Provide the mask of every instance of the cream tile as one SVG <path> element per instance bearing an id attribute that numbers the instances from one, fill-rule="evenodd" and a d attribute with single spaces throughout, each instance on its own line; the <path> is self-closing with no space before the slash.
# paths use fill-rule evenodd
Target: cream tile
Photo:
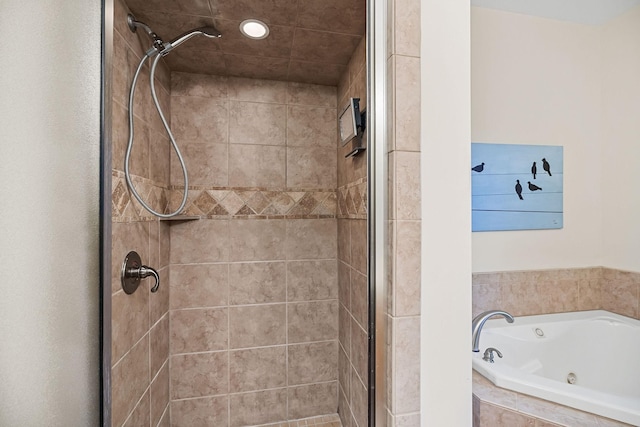
<path id="1" fill-rule="evenodd" d="M 229 265 L 230 285 L 230 296 L 229 301 L 230 305 L 251 304 L 282 302 L 286 302 L 286 264 L 283 262 L 262 262 L 258 263 L 234 263 Z"/>
<path id="2" fill-rule="evenodd" d="M 473 306 L 472 313 L 474 317 L 485 311 L 495 309 L 503 306 L 501 299 L 502 292 L 499 284 L 474 284 L 472 287 L 472 302 Z"/>
<path id="3" fill-rule="evenodd" d="M 189 184 L 199 186 L 228 186 L 228 144 L 181 142 L 179 146 L 184 159 L 188 174 Z M 183 187 L 184 183 L 183 171 L 177 158 L 173 158 L 171 164 L 171 184 Z"/>
<path id="4" fill-rule="evenodd" d="M 350 244 L 351 240 L 351 230 L 350 228 L 351 220 L 347 219 L 340 219 L 337 221 L 338 227 L 337 235 L 338 237 L 338 259 L 348 264 L 350 263 L 351 259 L 351 248 Z"/>
<path id="5" fill-rule="evenodd" d="M 351 266 L 361 273 L 366 275 L 367 271 L 368 253 L 367 227 L 366 220 L 351 220 Z"/>
<path id="6" fill-rule="evenodd" d="M 229 268 L 228 264 L 192 264 L 188 265 L 173 265 L 171 269 L 170 285 L 171 291 L 171 309 L 178 309 L 222 306 L 227 305 L 229 289 Z"/>
<path id="7" fill-rule="evenodd" d="M 230 396 L 231 426 L 238 427 L 263 424 L 287 419 L 287 388 L 255 392 L 253 393 L 234 394 Z"/>
<path id="8" fill-rule="evenodd" d="M 410 151 L 420 151 L 420 58 L 409 57 L 405 56 L 394 56 L 395 60 L 395 68 L 394 72 L 395 84 L 395 122 L 393 126 L 395 133 L 395 147 L 397 150 Z"/>
<path id="9" fill-rule="evenodd" d="M 112 423 L 115 425 L 122 425 L 125 420 L 145 391 L 149 384 L 149 344 L 148 335 L 141 339 L 122 360 L 112 368 Z"/>
<path id="10" fill-rule="evenodd" d="M 288 322 L 288 343 L 294 343 L 318 341 L 337 339 L 338 331 L 338 304 L 337 300 L 329 300 L 327 301 L 306 302 L 298 303 L 289 303 L 287 312 Z"/>
<path id="11" fill-rule="evenodd" d="M 338 379 L 338 346 L 337 341 L 333 341 L 293 345 L 289 345 L 287 358 L 288 362 L 288 372 L 287 376 L 289 385 L 295 385 L 331 381 Z"/>
<path id="12" fill-rule="evenodd" d="M 169 316 L 165 315 L 160 321 L 151 328 L 150 333 L 150 374 L 153 378 L 168 359 L 169 355 Z"/>
<path id="13" fill-rule="evenodd" d="M 230 261 L 250 261 L 281 260 L 285 259 L 286 222 L 283 220 L 234 220 L 230 222 Z"/>
<path id="14" fill-rule="evenodd" d="M 326 147 L 335 149 L 337 134 L 337 112 L 336 108 L 330 108 L 306 106 L 289 106 L 287 112 L 286 128 L 287 146 L 292 147 L 294 146 L 310 148 L 315 147 Z"/>
<path id="15" fill-rule="evenodd" d="M 555 404 L 551 402 L 519 394 L 518 393 L 517 406 L 517 411 L 525 413 L 531 416 L 549 420 L 563 425 L 567 425 L 585 427 L 595 427 L 599 425 L 595 415 L 571 408 Z M 482 408 L 481 410 L 481 418 L 482 416 Z"/>
<path id="16" fill-rule="evenodd" d="M 286 186 L 290 188 L 335 188 L 337 184 L 336 164 L 337 160 L 334 147 L 287 147 L 286 153 L 287 157 Z"/>
<path id="17" fill-rule="evenodd" d="M 171 396 L 173 400 L 177 399 L 207 396 L 228 393 L 229 388 L 228 365 L 228 353 L 223 351 L 221 352 L 204 353 L 177 355 L 171 356 L 171 368 L 170 372 L 171 380 Z"/>
<path id="18" fill-rule="evenodd" d="M 395 161 L 394 170 L 395 172 L 392 204 L 394 208 L 394 215 L 391 219 L 406 220 L 417 220 L 421 218 L 421 205 L 420 164 L 420 153 L 416 152 L 405 152 L 397 151 L 395 154 Z"/>
<path id="19" fill-rule="evenodd" d="M 224 144 L 228 143 L 229 131 L 229 106 L 227 100 L 215 98 L 208 98 L 189 96 L 172 96 L 171 101 L 172 110 L 171 121 L 172 131 L 176 139 L 183 144 L 188 143 L 213 144 Z"/>
<path id="20" fill-rule="evenodd" d="M 393 361 L 394 379 L 391 391 L 393 397 L 391 409 L 392 413 L 408 413 L 420 411 L 419 395 L 420 397 L 420 386 L 419 382 L 420 374 L 420 317 L 409 317 L 407 318 L 394 318 L 392 322 L 393 352 Z"/>
<path id="21" fill-rule="evenodd" d="M 367 382 L 368 356 L 368 336 L 365 330 L 354 321 L 352 319 L 351 328 L 351 352 L 350 356 L 351 362 L 357 373 L 361 382 L 366 386 Z"/>
<path id="22" fill-rule="evenodd" d="M 335 219 L 305 219 L 303 220 L 287 220 L 287 230 L 286 255 L 288 260 L 317 259 L 332 259 L 337 257 L 337 223 Z"/>
<path id="23" fill-rule="evenodd" d="M 347 311 L 343 305 L 340 305 L 338 314 L 339 318 L 338 321 L 339 325 L 338 332 L 338 337 L 340 345 L 345 352 L 347 357 L 350 357 L 351 341 L 351 314 Z"/>
<path id="24" fill-rule="evenodd" d="M 275 145 L 285 146 L 286 140 L 287 113 L 284 105 L 270 104 L 249 102 L 231 101 L 229 108 L 230 115 L 229 128 L 229 143 L 234 144 Z"/>
<path id="25" fill-rule="evenodd" d="M 342 346 L 338 345 L 338 373 L 339 385 L 342 390 L 346 395 L 350 395 L 351 373 L 352 367 L 350 362 Z"/>
<path id="26" fill-rule="evenodd" d="M 234 349 L 241 348 L 247 348 L 261 346 L 269 346 L 283 344 L 286 342 L 286 304 L 271 304 L 269 305 L 262 305 L 229 307 L 230 325 L 229 337 L 230 341 L 230 348 Z"/>
<path id="27" fill-rule="evenodd" d="M 281 104 L 285 104 L 287 91 L 287 83 L 280 81 L 231 77 L 229 80 L 229 98 L 232 100 Z"/>
<path id="28" fill-rule="evenodd" d="M 228 261 L 229 253 L 229 225 L 227 220 L 200 220 L 171 225 L 171 262 L 174 264 L 189 263 L 222 262 Z"/>
<path id="29" fill-rule="evenodd" d="M 353 416 L 358 426 L 366 426 L 368 419 L 367 411 L 368 405 L 368 399 L 367 390 L 357 377 L 358 376 L 353 375 L 352 380 L 350 402 Z"/>
<path id="30" fill-rule="evenodd" d="M 148 306 L 149 298 L 149 293 L 142 288 L 133 294 L 128 295 L 121 291 L 112 296 L 112 318 L 111 322 L 112 336 L 112 342 L 111 347 L 113 364 L 117 363 L 124 354 L 131 349 L 132 346 L 146 334 L 149 328 L 149 310 Z"/>
<path id="31" fill-rule="evenodd" d="M 150 403 L 151 425 L 156 426 L 159 422 L 169 403 L 169 364 L 166 363 L 152 382 L 150 386 Z"/>
<path id="32" fill-rule="evenodd" d="M 267 347 L 243 350 L 235 350 L 230 352 L 230 390 L 232 393 L 277 388 L 287 386 L 286 353 L 286 346 L 279 346 L 277 347 Z"/>
<path id="33" fill-rule="evenodd" d="M 350 407 L 348 402 L 349 398 L 345 394 L 344 390 L 339 389 L 338 404 L 338 414 L 341 421 L 342 427 L 351 427 L 351 422 L 352 416 Z"/>
<path id="34" fill-rule="evenodd" d="M 338 263 L 338 297 L 340 305 L 349 310 L 351 309 L 351 274 L 352 270 L 348 265 L 340 261 Z"/>
<path id="35" fill-rule="evenodd" d="M 351 272 L 351 293 L 350 297 L 351 305 L 351 313 L 355 319 L 363 329 L 367 328 L 368 320 L 368 282 L 366 276 L 353 270 Z"/>
<path id="36" fill-rule="evenodd" d="M 192 96 L 212 98 L 226 98 L 228 94 L 228 78 L 222 76 L 176 72 L 171 72 L 171 92 L 172 96 Z"/>
<path id="37" fill-rule="evenodd" d="M 421 225 L 420 221 L 396 221 L 396 234 L 397 232 L 393 277 L 393 291 L 394 315 L 399 316 L 407 316 L 420 314 L 420 294 L 421 282 L 420 278 L 421 270 Z"/>
<path id="38" fill-rule="evenodd" d="M 336 88 L 331 86 L 289 82 L 287 88 L 287 104 L 292 105 L 309 105 L 336 108 Z"/>
<path id="39" fill-rule="evenodd" d="M 482 403 L 480 410 L 480 425 L 497 426 L 529 427 L 535 427 L 535 419 L 524 415 L 520 413 L 496 406 L 486 403 Z"/>
<path id="40" fill-rule="evenodd" d="M 123 425 L 123 427 L 130 427 L 145 426 L 150 425 L 150 402 L 149 393 L 145 392 L 144 396 L 142 398 L 138 403 Z"/>
<path id="41" fill-rule="evenodd" d="M 325 260 L 321 261 L 291 261 L 287 263 L 287 301 L 305 301 L 314 300 L 335 299 L 338 297 L 337 280 L 337 262 L 334 260 Z"/>
<path id="42" fill-rule="evenodd" d="M 229 149 L 229 185 L 236 187 L 284 187 L 286 180 L 285 176 L 286 154 L 284 147 L 251 145 L 231 145 Z"/>
<path id="43" fill-rule="evenodd" d="M 170 314 L 171 326 L 171 332 L 170 337 L 172 354 L 225 350 L 228 348 L 227 338 L 228 336 L 228 313 L 226 308 L 210 308 L 204 309 L 172 310 Z"/>
<path id="44" fill-rule="evenodd" d="M 229 400 L 228 396 L 217 396 L 215 397 L 208 397 L 195 399 L 179 400 L 173 400 L 171 403 L 171 427 L 208 427 L 213 426 L 228 427 L 228 410 Z"/>
<path id="45" fill-rule="evenodd" d="M 420 56 L 420 0 L 395 0 L 394 21 L 394 49 L 393 53 L 398 55 L 413 56 Z"/>
<path id="46" fill-rule="evenodd" d="M 320 415 L 334 412 L 337 405 L 337 381 L 332 381 L 334 382 L 306 385 L 288 388 L 288 396 L 289 418 L 294 419 Z"/>

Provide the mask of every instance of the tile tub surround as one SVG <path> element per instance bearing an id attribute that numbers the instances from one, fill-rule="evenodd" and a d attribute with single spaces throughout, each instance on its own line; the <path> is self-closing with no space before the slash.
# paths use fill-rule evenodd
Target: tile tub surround
<path id="1" fill-rule="evenodd" d="M 478 373 L 473 371 L 473 427 L 480 427 L 558 427 L 562 426 L 569 427 L 585 427 L 589 426 L 596 427 L 630 427 L 630 425 L 582 411 L 494 386 L 491 382 Z"/>
<path id="2" fill-rule="evenodd" d="M 636 319 L 640 319 L 640 273 L 602 267 L 586 268 L 483 273 L 474 273 L 472 280 L 473 304 L 473 316 L 490 309 L 503 309 L 516 316 L 600 309 L 606 310 Z"/>

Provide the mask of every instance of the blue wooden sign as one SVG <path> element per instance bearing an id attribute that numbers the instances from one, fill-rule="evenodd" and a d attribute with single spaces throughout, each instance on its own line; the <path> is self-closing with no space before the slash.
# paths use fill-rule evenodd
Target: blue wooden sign
<path id="1" fill-rule="evenodd" d="M 498 144 L 472 143 L 471 157 L 472 191 L 472 231 L 532 230 L 537 229 L 559 229 L 563 227 L 563 146 L 557 146 Z"/>

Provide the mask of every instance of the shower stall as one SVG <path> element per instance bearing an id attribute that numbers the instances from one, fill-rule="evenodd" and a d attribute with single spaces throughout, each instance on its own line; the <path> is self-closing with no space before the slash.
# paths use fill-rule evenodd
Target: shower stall
<path id="1" fill-rule="evenodd" d="M 365 127 L 343 145 L 339 135 L 338 115 L 353 97 L 367 115 L 367 85 L 366 1 L 315 3 L 281 1 L 276 11 L 258 1 L 190 2 L 177 5 L 169 1 L 113 0 L 113 30 L 104 37 L 112 38 L 111 149 L 111 288 L 106 292 L 107 354 L 109 408 L 105 410 L 112 426 L 237 426 L 282 425 L 299 420 L 321 426 L 372 426 L 373 310 L 371 303 L 368 210 L 370 197 Z M 239 25 L 249 17 L 268 24 L 267 37 L 246 38 Z M 138 252 L 134 264 L 160 276 L 158 287 L 122 262 L 131 251 Z M 136 275 L 140 285 L 134 293 L 124 292 L 121 284 L 124 273 Z"/>

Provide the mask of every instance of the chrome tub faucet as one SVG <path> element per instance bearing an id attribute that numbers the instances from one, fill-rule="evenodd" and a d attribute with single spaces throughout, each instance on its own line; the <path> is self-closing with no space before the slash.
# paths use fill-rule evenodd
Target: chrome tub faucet
<path id="1" fill-rule="evenodd" d="M 479 352 L 479 341 L 482 328 L 487 320 L 492 317 L 497 315 L 502 316 L 506 319 L 508 323 L 514 323 L 514 317 L 510 314 L 504 311 L 498 310 L 490 310 L 482 313 L 475 317 L 472 322 L 472 352 Z"/>

